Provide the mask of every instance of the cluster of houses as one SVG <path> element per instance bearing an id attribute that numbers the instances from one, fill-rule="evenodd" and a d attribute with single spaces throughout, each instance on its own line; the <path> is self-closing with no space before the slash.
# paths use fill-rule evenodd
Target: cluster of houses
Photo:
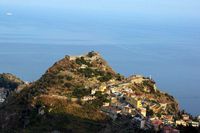
<path id="1" fill-rule="evenodd" d="M 133 120 L 133 124 L 139 123 L 139 127 L 143 129 L 148 128 L 152 128 L 152 127 L 157 131 L 162 129 L 163 131 L 175 133 L 180 132 L 174 128 L 172 128 L 181 125 L 186 126 L 190 124 L 194 127 L 198 127 L 199 126 L 199 122 L 197 122 L 190 120 L 189 116 L 185 114 L 181 120 L 174 120 L 174 115 L 167 115 L 167 113 L 162 114 L 159 110 L 166 110 L 167 106 L 167 103 L 159 103 L 154 100 L 154 99 L 143 97 L 145 96 L 134 91 L 131 87 L 132 84 L 139 84 L 148 79 L 143 78 L 142 76 L 138 76 L 136 75 L 135 77 L 131 77 L 127 82 L 118 82 L 118 85 L 116 80 L 111 80 L 107 83 L 102 83 L 100 87 L 91 90 L 91 95 L 82 97 L 80 101 L 84 102 L 96 99 L 95 95 L 94 94 L 99 91 L 103 94 L 107 94 L 108 96 L 109 102 L 105 102 L 102 107 L 101 110 L 108 115 L 114 120 L 120 115 L 125 115 L 132 116 Z M 160 115 L 159 117 L 155 115 L 151 116 L 152 117 L 147 116 L 147 107 L 155 114 L 159 113 L 161 114 Z M 154 91 L 158 91 L 155 85 L 154 86 Z"/>
<path id="2" fill-rule="evenodd" d="M 109 97 L 110 101 L 103 104 L 102 111 L 106 113 L 108 115 L 114 120 L 117 118 L 119 114 L 127 115 L 132 116 L 133 120 L 137 119 L 135 121 L 139 122 L 140 128 L 150 128 L 154 127 L 156 131 L 161 129 L 167 132 L 167 131 L 175 133 L 180 132 L 174 128 L 173 129 L 174 125 L 186 125 L 189 121 L 189 117 L 183 116 L 183 120 L 180 120 L 174 121 L 174 116 L 172 115 L 162 115 L 162 113 L 160 117 L 152 116 L 150 119 L 147 115 L 147 106 L 155 113 L 159 112 L 161 108 L 162 109 L 165 110 L 167 106 L 167 103 L 163 103 L 151 102 L 151 100 L 147 99 L 141 95 L 136 94 L 130 87 L 130 82 L 119 83 L 117 86 L 115 81 L 110 81 L 109 84 L 103 84 L 97 89 L 92 90 L 91 93 L 92 95 L 96 93 L 97 91 L 101 91 L 104 94 L 108 94 L 108 99 Z M 135 76 L 135 78 L 132 78 L 132 83 L 137 82 L 135 83 L 140 83 L 142 82 L 144 78 L 143 77 Z M 192 126 L 197 127 L 199 126 L 199 122 L 190 121 L 192 125 Z M 95 97 L 90 96 L 88 96 L 90 97 L 85 97 L 82 99 L 89 100 L 95 99 Z M 156 85 L 155 87 L 155 92 L 156 90 Z M 134 116 L 139 116 L 139 119 L 138 117 Z"/>
<path id="3" fill-rule="evenodd" d="M 178 120 L 175 121 L 177 122 L 175 122 L 177 126 L 179 125 L 186 126 L 190 125 L 194 127 L 199 127 L 200 125 L 200 118 L 199 121 L 192 121 L 189 116 L 190 115 L 184 114 L 182 115 L 182 119 Z"/>

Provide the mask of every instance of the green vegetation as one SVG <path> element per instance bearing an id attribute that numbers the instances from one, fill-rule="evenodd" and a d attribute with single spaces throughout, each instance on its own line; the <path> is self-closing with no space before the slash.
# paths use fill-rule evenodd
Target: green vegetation
<path id="1" fill-rule="evenodd" d="M 18 78 L 13 75 L 9 74 L 0 74 L 0 88 L 4 88 L 12 90 L 16 89 L 18 86 L 23 84 L 25 83 Z"/>
<path id="2" fill-rule="evenodd" d="M 64 87 L 68 88 L 72 87 L 72 84 L 67 82 L 68 83 L 64 83 Z"/>
<path id="3" fill-rule="evenodd" d="M 88 67 L 84 69 L 79 69 L 78 71 L 84 75 L 85 77 L 90 78 L 94 76 L 94 70 Z"/>
<path id="4" fill-rule="evenodd" d="M 106 73 L 106 74 L 102 76 L 99 78 L 97 79 L 102 82 L 106 82 L 113 78 L 113 77 L 110 73 Z"/>
<path id="5" fill-rule="evenodd" d="M 125 78 L 124 77 L 118 73 L 116 76 L 116 80 L 121 81 Z"/>
<path id="6" fill-rule="evenodd" d="M 66 80 L 70 81 L 74 78 L 72 77 L 67 75 L 65 78 Z"/>
<path id="7" fill-rule="evenodd" d="M 91 90 L 90 89 L 82 88 L 75 88 L 72 93 L 72 95 L 78 98 L 82 98 L 83 97 L 91 94 Z"/>
<path id="8" fill-rule="evenodd" d="M 84 64 L 88 66 L 92 66 L 91 65 L 89 61 L 86 61 L 84 57 L 79 57 L 81 58 L 76 58 L 76 63 L 80 65 Z"/>
<path id="9" fill-rule="evenodd" d="M 105 94 L 103 94 L 99 91 L 97 91 L 94 96 L 96 96 L 96 99 L 93 100 L 88 103 L 87 102 L 84 106 L 91 109 L 98 109 L 103 106 L 104 101 L 105 102 L 109 102 L 111 101 L 107 99 L 107 95 Z"/>
<path id="10" fill-rule="evenodd" d="M 144 80 L 143 83 L 144 86 L 147 86 L 153 88 L 154 84 L 152 81 L 148 80 Z"/>
<path id="11" fill-rule="evenodd" d="M 85 77 L 90 78 L 95 77 L 99 77 L 98 80 L 102 82 L 106 82 L 113 78 L 112 74 L 110 73 L 106 73 L 102 71 L 95 69 L 94 69 L 88 67 L 86 68 L 77 70 L 85 76 Z"/>
<path id="12" fill-rule="evenodd" d="M 0 88 L 8 88 L 12 90 L 18 87 L 19 84 L 11 81 L 7 79 L 5 79 L 1 77 L 0 78 Z"/>

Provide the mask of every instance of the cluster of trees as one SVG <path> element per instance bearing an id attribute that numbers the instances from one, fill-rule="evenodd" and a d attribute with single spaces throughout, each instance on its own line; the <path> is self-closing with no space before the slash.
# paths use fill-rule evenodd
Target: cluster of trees
<path id="1" fill-rule="evenodd" d="M 81 88 L 75 88 L 72 93 L 72 95 L 78 98 L 82 98 L 83 97 L 91 94 L 91 89 L 86 89 L 88 88 L 79 87 Z"/>
<path id="2" fill-rule="evenodd" d="M 91 66 L 90 62 L 85 60 L 85 58 L 83 57 L 79 57 L 81 58 L 78 58 L 75 60 L 77 64 L 81 65 L 84 64 L 88 66 Z"/>
<path id="3" fill-rule="evenodd" d="M 148 86 L 146 87 L 150 88 L 151 92 L 155 92 L 154 87 L 154 82 L 153 82 L 149 80 L 145 80 L 142 82 L 143 86 Z"/>
<path id="4" fill-rule="evenodd" d="M 89 78 L 101 76 L 97 79 L 102 82 L 106 82 L 113 78 L 112 74 L 111 73 L 107 73 L 99 70 L 98 69 L 94 69 L 87 67 L 88 68 L 80 69 L 79 68 L 79 72 L 83 74 L 85 77 Z"/>
<path id="5" fill-rule="evenodd" d="M 88 67 L 86 68 L 77 70 L 85 76 L 85 77 L 90 78 L 94 76 L 95 74 L 95 70 L 92 69 Z"/>
<path id="6" fill-rule="evenodd" d="M 113 78 L 113 76 L 109 73 L 105 73 L 104 75 L 97 79 L 102 82 L 106 82 Z"/>

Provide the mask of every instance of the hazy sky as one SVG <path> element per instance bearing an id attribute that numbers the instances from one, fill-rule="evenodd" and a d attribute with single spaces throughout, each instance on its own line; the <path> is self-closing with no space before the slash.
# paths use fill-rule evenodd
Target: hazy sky
<path id="1" fill-rule="evenodd" d="M 111 14 L 109 13 L 116 14 L 132 14 L 132 13 L 136 14 L 145 15 L 146 17 L 151 16 L 159 17 L 164 18 L 191 18 L 195 20 L 200 18 L 200 1 L 198 0 L 70 0 L 72 1 L 66 0 L 27 0 L 1 0 L 0 3 L 0 7 L 4 9 L 10 11 L 18 9 L 25 10 L 28 12 L 32 10 L 36 10 L 55 11 L 55 12 L 60 11 L 66 12 L 69 11 L 79 12 L 79 14 L 81 10 L 82 12 L 97 13 L 105 13 Z"/>

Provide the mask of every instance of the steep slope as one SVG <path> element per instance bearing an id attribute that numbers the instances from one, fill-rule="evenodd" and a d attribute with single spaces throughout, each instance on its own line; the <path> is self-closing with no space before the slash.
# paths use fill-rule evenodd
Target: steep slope
<path id="1" fill-rule="evenodd" d="M 34 131 L 38 130 L 46 132 L 47 131 L 59 130 L 64 132 L 68 131 L 77 132 L 82 132 L 91 131 L 89 132 L 99 131 L 106 124 L 103 122 L 108 120 L 107 116 L 99 111 L 98 108 L 91 105 L 93 103 L 83 106 L 80 102 L 80 98 L 90 93 L 91 88 L 98 87 L 103 83 L 107 81 L 112 78 L 119 78 L 119 75 L 114 72 L 101 57 L 97 52 L 91 52 L 86 55 L 74 57 L 67 56 L 63 59 L 57 62 L 50 68 L 47 71 L 41 78 L 30 86 L 22 90 L 22 92 L 8 99 L 7 103 L 2 106 L 0 110 L 0 120 L 1 128 L 4 132 L 11 130 L 19 131 L 23 129 L 25 131 Z"/>
<path id="2" fill-rule="evenodd" d="M 154 99 L 157 103 L 164 99 L 166 101 L 162 101 L 169 105 L 167 113 L 174 113 L 179 109 L 175 107 L 171 107 L 171 103 L 177 104 L 173 98 L 164 94 L 155 89 L 153 80 L 144 80 L 136 79 L 135 77 L 125 78 L 113 71 L 111 67 L 107 63 L 97 52 L 89 52 L 88 54 L 79 56 L 67 56 L 56 63 L 46 71 L 46 73 L 37 81 L 23 88 L 20 93 L 14 93 L 13 96 L 8 98 L 6 103 L 0 106 L 0 132 L 50 132 L 54 131 L 67 132 L 109 132 L 119 130 L 118 127 L 114 126 L 110 117 L 106 113 L 102 112 L 101 108 L 104 103 L 110 102 L 110 95 L 107 93 L 112 86 L 123 86 L 131 88 L 135 93 L 140 94 L 147 100 Z M 125 129 L 122 125 L 120 129 Z M 158 98 L 158 94 L 161 98 Z"/>

